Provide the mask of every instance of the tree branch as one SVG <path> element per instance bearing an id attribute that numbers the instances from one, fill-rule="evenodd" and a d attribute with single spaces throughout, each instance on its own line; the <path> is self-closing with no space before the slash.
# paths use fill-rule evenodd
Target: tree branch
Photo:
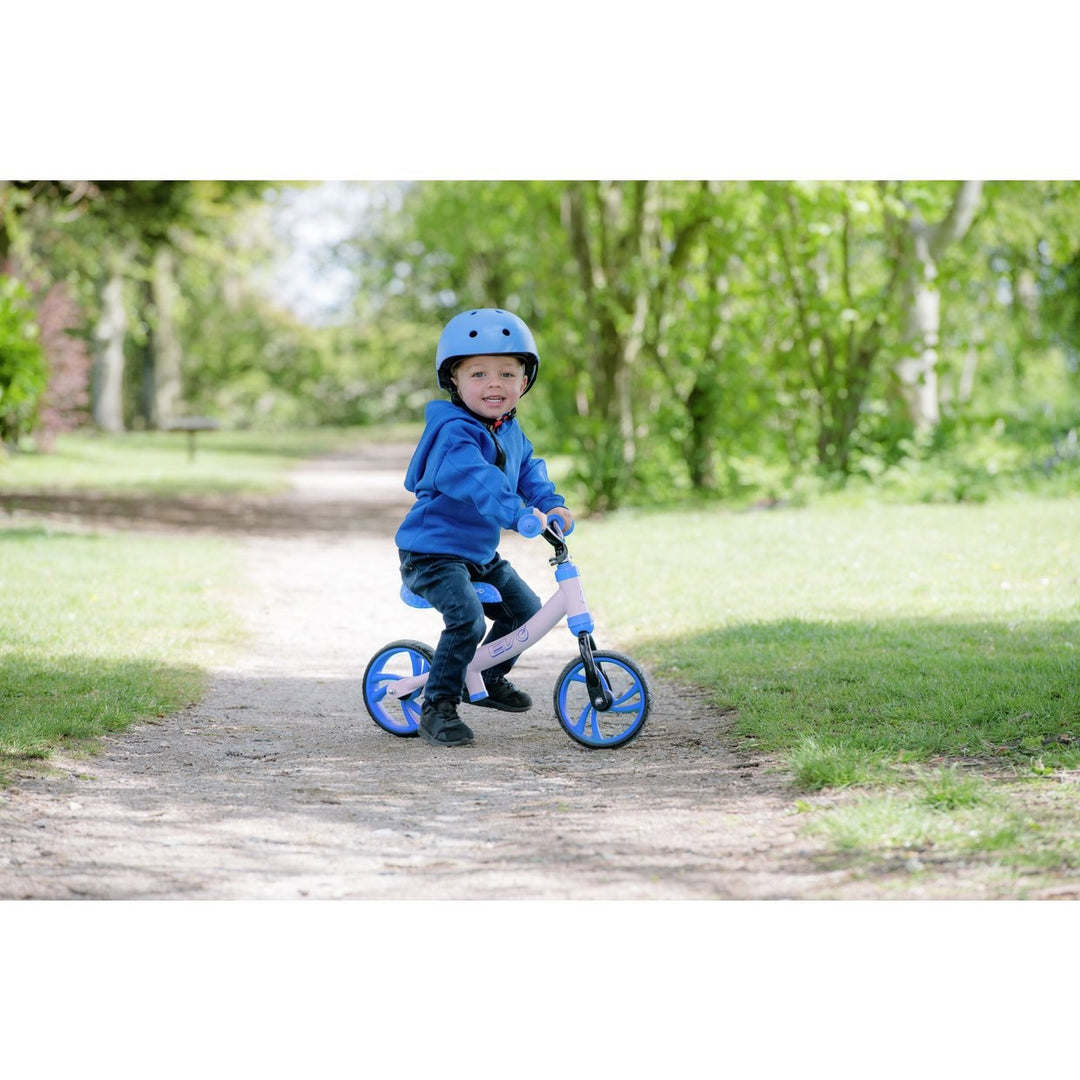
<path id="1" fill-rule="evenodd" d="M 805 298 L 794 271 L 794 262 L 783 229 L 778 229 L 777 234 L 784 266 L 795 304 L 798 319 L 808 346 L 812 335 L 809 322 Z M 790 192 L 785 190 L 785 203 L 794 228 L 798 231 L 800 226 L 796 209 L 792 204 Z M 823 381 L 815 367 L 812 355 L 807 350 L 811 378 L 817 390 L 821 392 L 823 388 Z"/>
<path id="2" fill-rule="evenodd" d="M 981 195 L 982 181 L 965 180 L 961 182 L 958 188 L 952 205 L 946 217 L 929 231 L 929 247 L 933 258 L 938 259 L 945 247 L 959 239 L 966 233 L 974 217 Z"/>

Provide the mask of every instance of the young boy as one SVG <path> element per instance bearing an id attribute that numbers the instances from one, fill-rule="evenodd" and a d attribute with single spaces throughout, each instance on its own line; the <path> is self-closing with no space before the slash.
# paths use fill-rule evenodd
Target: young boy
<path id="1" fill-rule="evenodd" d="M 427 681 L 418 734 L 432 745 L 451 747 L 471 744 L 474 733 L 458 716 L 457 707 L 463 698 L 465 672 L 486 632 L 485 608 L 494 621 L 487 641 L 506 636 L 540 609 L 540 600 L 496 549 L 502 529 L 512 529 L 530 509 L 545 525 L 549 512 L 558 515 L 566 532 L 574 521 L 515 417 L 517 403 L 536 381 L 540 358 L 530 330 L 518 316 L 501 309 L 478 309 L 459 313 L 446 324 L 437 346 L 435 368 L 439 388 L 450 392 L 450 401 L 430 401 L 425 410 L 426 425 L 408 469 L 404 485 L 417 499 L 396 533 L 402 580 L 409 589 L 429 601 L 445 620 Z M 514 712 L 529 710 L 532 699 L 506 679 L 512 660 L 483 672 L 488 696 L 473 704 Z M 500 591 L 502 602 L 483 605 L 473 589 L 473 582 L 489 583 Z"/>

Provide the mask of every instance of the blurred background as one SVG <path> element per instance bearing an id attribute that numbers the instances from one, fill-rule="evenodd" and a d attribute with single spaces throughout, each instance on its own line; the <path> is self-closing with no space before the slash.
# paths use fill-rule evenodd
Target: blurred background
<path id="1" fill-rule="evenodd" d="M 389 182 L 135 181 L 0 181 L 0 476 L 9 455 L 49 453 L 63 433 L 79 430 L 117 434 L 165 427 L 179 417 L 208 417 L 227 429 L 354 427 L 418 422 L 435 389 L 434 350 L 443 323 L 465 307 L 507 306 L 531 325 L 541 353 L 540 382 L 521 407 L 526 430 L 585 510 L 716 500 L 733 504 L 805 502 L 822 493 L 873 491 L 927 501 L 980 500 L 1006 490 L 1075 493 L 1080 474 L 1080 181 L 551 180 Z"/>

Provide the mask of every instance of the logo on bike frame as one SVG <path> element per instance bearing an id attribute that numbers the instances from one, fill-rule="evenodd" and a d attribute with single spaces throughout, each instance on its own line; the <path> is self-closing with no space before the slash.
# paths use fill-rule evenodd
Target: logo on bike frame
<path id="1" fill-rule="evenodd" d="M 516 642 L 527 642 L 529 639 L 529 632 L 527 627 L 522 627 L 513 634 L 491 644 L 488 648 L 489 655 L 494 659 L 515 647 Z"/>

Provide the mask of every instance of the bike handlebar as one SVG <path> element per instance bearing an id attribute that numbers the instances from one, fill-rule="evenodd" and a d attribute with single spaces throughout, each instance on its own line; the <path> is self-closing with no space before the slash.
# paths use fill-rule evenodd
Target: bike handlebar
<path id="1" fill-rule="evenodd" d="M 517 527 L 517 531 L 523 536 L 527 538 L 532 538 L 538 535 L 543 530 L 545 526 L 535 514 L 530 511 L 518 518 Z"/>
<path id="2" fill-rule="evenodd" d="M 561 517 L 556 515 L 552 518 L 548 516 L 546 524 L 542 524 L 539 518 L 531 510 L 519 518 L 517 524 L 517 531 L 526 538 L 532 538 L 547 530 L 554 532 L 557 539 L 561 539 L 573 532 L 574 524 L 572 521 L 569 529 L 563 530 Z"/>

